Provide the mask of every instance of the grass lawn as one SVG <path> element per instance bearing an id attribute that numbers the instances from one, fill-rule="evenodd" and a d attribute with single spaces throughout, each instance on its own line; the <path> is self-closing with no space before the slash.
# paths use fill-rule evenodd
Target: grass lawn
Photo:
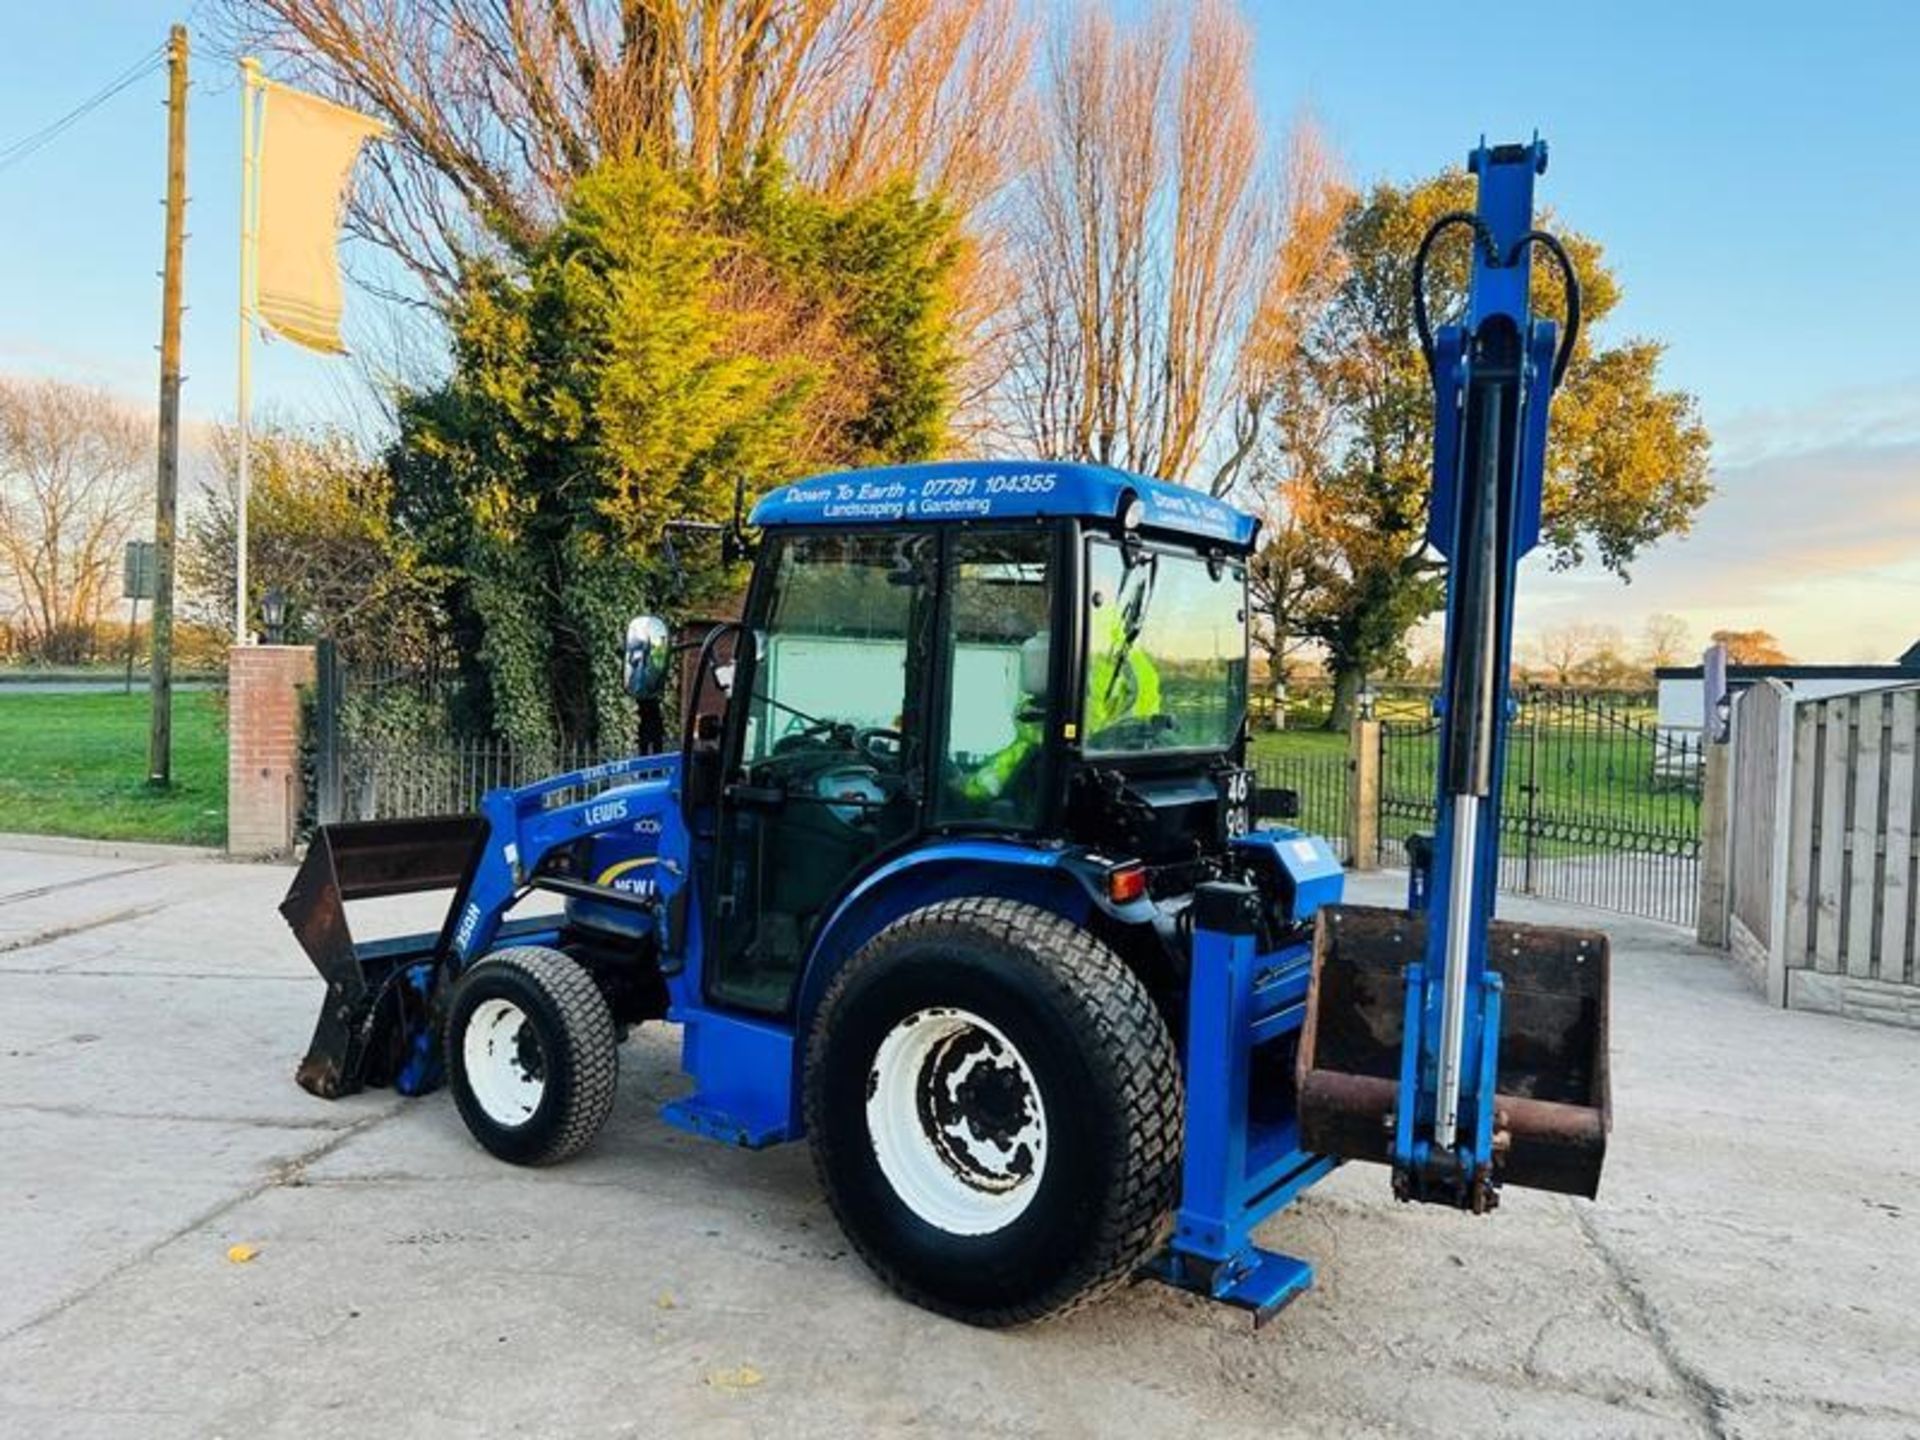
<path id="1" fill-rule="evenodd" d="M 1254 729 L 1249 738 L 1249 764 L 1257 766 L 1263 761 L 1280 761 L 1328 756 L 1346 756 L 1348 747 L 1348 737 L 1345 733 L 1314 728 L 1302 728 L 1276 732 Z"/>
<path id="2" fill-rule="evenodd" d="M 134 694 L 37 694 L 15 690 L 0 692 L 0 831 L 211 845 L 224 844 L 226 821 L 226 736 L 223 693 L 205 691 L 175 693 L 173 716 L 173 788 L 161 793 L 146 784 L 150 712 L 147 694 L 137 689 Z"/>

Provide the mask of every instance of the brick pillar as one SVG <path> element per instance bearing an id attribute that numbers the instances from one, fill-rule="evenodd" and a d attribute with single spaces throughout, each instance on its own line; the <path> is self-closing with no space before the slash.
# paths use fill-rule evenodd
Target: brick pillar
<path id="1" fill-rule="evenodd" d="M 300 805 L 299 743 L 300 739 L 299 688 L 315 680 L 315 654 L 312 646 L 252 645 L 232 647 L 229 652 L 228 851 L 236 855 L 284 854 L 291 850 Z"/>

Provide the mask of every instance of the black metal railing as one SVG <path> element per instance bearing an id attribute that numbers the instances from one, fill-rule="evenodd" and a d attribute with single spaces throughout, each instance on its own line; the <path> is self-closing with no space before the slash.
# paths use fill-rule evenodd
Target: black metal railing
<path id="1" fill-rule="evenodd" d="M 1260 786 L 1292 790 L 1299 798 L 1300 814 L 1290 823 L 1303 830 L 1324 836 L 1342 861 L 1352 860 L 1350 793 L 1353 767 L 1345 750 L 1331 750 L 1326 753 L 1259 757 L 1253 764 Z"/>
<path id="2" fill-rule="evenodd" d="M 1506 890 L 1632 913 L 1687 926 L 1695 919 L 1700 849 L 1699 811 L 1704 759 L 1700 732 L 1659 727 L 1650 700 L 1534 688 L 1527 690 L 1508 726 L 1501 817 L 1501 885 Z M 1382 864 L 1405 864 L 1407 835 L 1432 830 L 1439 738 L 1434 722 L 1388 721 L 1383 724 L 1379 836 Z"/>
<path id="3" fill-rule="evenodd" d="M 391 819 L 470 812 L 488 791 L 503 787 L 522 787 L 558 775 L 627 757 L 632 747 L 614 753 L 599 747 L 575 745 L 524 747 L 499 738 L 478 739 L 440 735 L 408 738 L 372 737 L 349 740 L 342 745 L 342 783 L 340 819 Z M 562 791 L 548 803 L 565 803 L 581 797 Z"/>

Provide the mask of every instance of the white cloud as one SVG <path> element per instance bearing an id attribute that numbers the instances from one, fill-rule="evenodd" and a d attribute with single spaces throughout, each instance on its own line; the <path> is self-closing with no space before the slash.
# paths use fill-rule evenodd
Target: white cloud
<path id="1" fill-rule="evenodd" d="M 1681 614 L 1701 640 L 1714 628 L 1764 628 L 1776 634 L 1790 653 L 1808 662 L 1889 660 L 1920 636 L 1920 384 L 1844 393 L 1798 411 L 1747 415 L 1730 421 L 1716 433 L 1715 493 L 1690 536 L 1660 544 L 1633 567 L 1633 583 L 1624 584 L 1595 567 L 1557 576 L 1538 563 L 1529 566 L 1521 587 L 1521 626 L 1534 631 L 1574 620 L 1602 620 L 1632 634 L 1657 610 Z"/>

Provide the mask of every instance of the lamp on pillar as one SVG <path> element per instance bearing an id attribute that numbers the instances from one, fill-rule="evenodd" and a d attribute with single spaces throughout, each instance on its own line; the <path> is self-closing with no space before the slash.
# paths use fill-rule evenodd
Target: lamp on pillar
<path id="1" fill-rule="evenodd" d="M 272 645 L 283 643 L 287 604 L 287 595 L 281 587 L 276 586 L 267 588 L 260 600 L 265 642 Z"/>

